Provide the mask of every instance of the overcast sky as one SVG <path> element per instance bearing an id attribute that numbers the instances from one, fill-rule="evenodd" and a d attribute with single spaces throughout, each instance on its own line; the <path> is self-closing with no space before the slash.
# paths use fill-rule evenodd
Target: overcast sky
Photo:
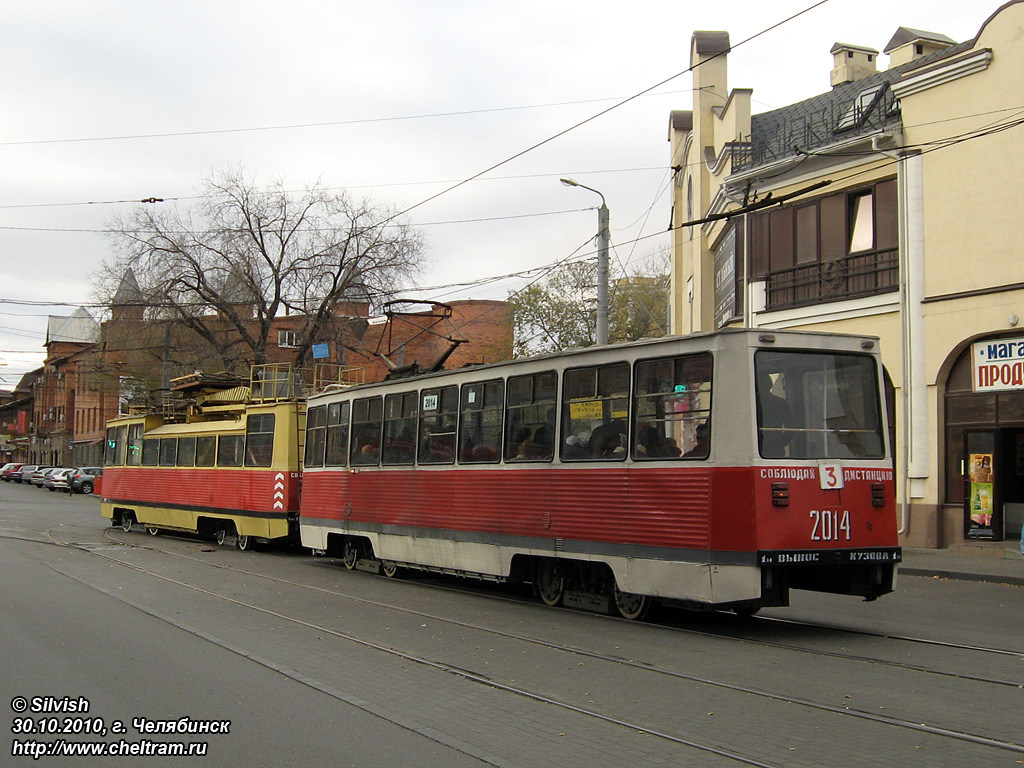
<path id="1" fill-rule="evenodd" d="M 882 49 L 900 25 L 944 34 L 959 42 L 971 38 L 1001 2 L 955 3 L 930 0 L 831 0 L 743 44 L 740 43 L 814 4 L 814 0 L 692 2 L 688 0 L 557 0 L 516 2 L 391 0 L 357 3 L 346 0 L 183 0 L 163 4 L 145 0 L 40 0 L 4 5 L 0 41 L 0 388 L 13 388 L 22 374 L 42 363 L 47 314 L 67 314 L 90 301 L 91 275 L 109 256 L 109 243 L 101 231 L 112 217 L 143 198 L 188 199 L 212 169 L 242 166 L 256 179 L 282 178 L 296 190 L 316 179 L 406 209 L 686 69 L 693 30 L 725 30 L 730 33 L 729 86 L 752 88 L 755 113 L 781 107 L 828 90 L 832 43 L 842 42 Z M 598 196 L 557 183 L 565 175 L 602 191 L 611 210 L 613 265 L 627 267 L 668 242 L 663 234 L 634 243 L 635 238 L 664 232 L 669 222 L 667 125 L 670 110 L 691 108 L 689 73 L 411 211 L 408 219 L 425 233 L 430 256 L 415 295 L 443 300 L 470 298 L 503 299 L 531 276 L 485 281 L 593 251 Z"/>

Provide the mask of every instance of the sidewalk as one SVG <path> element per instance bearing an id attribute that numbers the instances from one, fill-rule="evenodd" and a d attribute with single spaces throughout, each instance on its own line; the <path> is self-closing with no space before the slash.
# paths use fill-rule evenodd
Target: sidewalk
<path id="1" fill-rule="evenodd" d="M 989 557 L 964 554 L 955 549 L 923 549 L 903 547 L 903 561 L 898 568 L 901 575 L 947 578 L 961 580 L 988 582 L 1024 586 L 1024 557 L 1012 550 L 1007 550 L 1004 557 Z"/>

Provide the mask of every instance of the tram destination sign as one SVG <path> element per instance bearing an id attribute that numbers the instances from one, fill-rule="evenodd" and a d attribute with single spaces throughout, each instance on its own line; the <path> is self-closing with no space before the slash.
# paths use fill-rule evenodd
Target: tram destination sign
<path id="1" fill-rule="evenodd" d="M 1018 390 L 1024 390 L 1024 338 L 1012 338 L 975 342 L 972 347 L 972 386 L 974 392 L 988 392 Z"/>

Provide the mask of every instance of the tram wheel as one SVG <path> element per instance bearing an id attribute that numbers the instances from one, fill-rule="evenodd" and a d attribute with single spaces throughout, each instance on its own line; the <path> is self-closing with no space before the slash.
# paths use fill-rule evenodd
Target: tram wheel
<path id="1" fill-rule="evenodd" d="M 132 529 L 134 518 L 133 514 L 129 512 L 130 513 L 123 513 L 121 517 L 121 529 L 126 532 L 130 532 Z"/>
<path id="2" fill-rule="evenodd" d="M 355 569 L 359 556 L 359 549 L 357 544 L 352 538 L 346 538 L 343 545 L 343 563 L 346 569 L 351 570 Z"/>
<path id="3" fill-rule="evenodd" d="M 651 600 L 649 596 L 620 591 L 616 585 L 613 590 L 614 604 L 620 616 L 629 620 L 642 620 L 649 610 L 651 605 Z"/>
<path id="4" fill-rule="evenodd" d="M 243 551 L 252 549 L 252 539 L 247 535 L 238 534 L 236 537 L 235 544 L 236 549 Z"/>
<path id="5" fill-rule="evenodd" d="M 154 526 L 147 526 L 146 529 L 148 533 L 152 536 L 156 536 L 160 533 L 160 529 Z"/>
<path id="6" fill-rule="evenodd" d="M 753 605 L 740 605 L 742 606 L 737 606 L 732 609 L 736 616 L 742 619 L 748 619 L 753 617 L 759 611 L 761 606 Z"/>
<path id="7" fill-rule="evenodd" d="M 226 525 L 219 525 L 215 530 L 214 535 L 214 539 L 217 545 L 222 546 L 224 545 L 228 535 L 228 530 Z"/>
<path id="8" fill-rule="evenodd" d="M 381 561 L 381 571 L 386 578 L 395 578 L 401 575 L 401 568 L 395 563 L 391 561 Z"/>
<path id="9" fill-rule="evenodd" d="M 560 604 L 564 596 L 565 586 L 565 579 L 560 575 L 558 565 L 548 560 L 544 560 L 538 565 L 535 583 L 535 588 L 537 595 L 545 605 L 556 606 Z"/>

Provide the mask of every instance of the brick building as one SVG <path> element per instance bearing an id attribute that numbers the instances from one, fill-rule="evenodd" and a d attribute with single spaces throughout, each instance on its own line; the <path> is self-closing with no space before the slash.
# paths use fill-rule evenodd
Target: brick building
<path id="1" fill-rule="evenodd" d="M 101 464 L 105 423 L 132 402 L 142 402 L 169 385 L 171 379 L 200 370 L 210 373 L 224 373 L 223 358 L 206 351 L 193 330 L 165 319 L 148 319 L 145 306 L 136 300 L 129 281 L 118 294 L 110 319 L 100 324 L 83 308 L 68 317 L 49 317 L 44 368 L 25 378 L 8 403 L 0 405 L 4 459 L 60 466 L 77 466 Z M 319 339 L 302 339 L 307 317 L 291 315 L 273 319 L 265 352 L 267 363 L 292 363 L 303 369 L 318 363 L 362 369 L 360 378 L 368 382 L 383 380 L 395 367 L 428 367 L 441 362 L 448 368 L 509 358 L 512 346 L 512 318 L 506 302 L 467 300 L 445 305 L 420 305 L 389 317 L 371 318 L 369 304 L 353 302 L 340 306 Z M 250 364 L 234 349 L 239 361 L 229 372 L 247 378 Z M 224 349 L 232 348 L 228 323 L 223 323 Z"/>

